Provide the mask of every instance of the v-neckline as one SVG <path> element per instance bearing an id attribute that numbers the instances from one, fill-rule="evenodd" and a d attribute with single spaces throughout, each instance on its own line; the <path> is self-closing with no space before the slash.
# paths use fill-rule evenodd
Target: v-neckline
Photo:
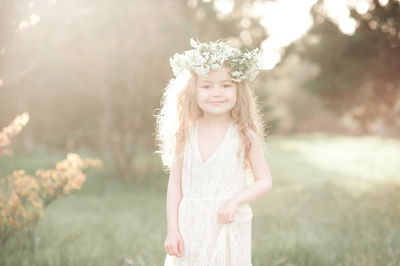
<path id="1" fill-rule="evenodd" d="M 196 151 L 199 159 L 202 165 L 205 166 L 215 157 L 223 145 L 226 140 L 228 135 L 230 132 L 233 122 L 233 120 L 231 120 L 228 128 L 225 133 L 225 135 L 222 141 L 212 155 L 204 162 L 201 156 L 198 143 L 198 134 L 199 120 L 196 121 L 195 132 L 195 141 Z"/>

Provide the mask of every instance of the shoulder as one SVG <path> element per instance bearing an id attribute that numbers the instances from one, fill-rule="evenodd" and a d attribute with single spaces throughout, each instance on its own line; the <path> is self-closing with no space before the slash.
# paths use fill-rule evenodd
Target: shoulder
<path id="1" fill-rule="evenodd" d="M 195 121 L 193 122 L 188 124 L 186 128 L 187 136 L 188 141 L 190 139 L 194 136 L 196 129 L 196 125 L 197 121 Z"/>
<path id="2" fill-rule="evenodd" d="M 258 138 L 258 136 L 254 130 L 250 128 L 247 128 L 246 130 L 247 134 L 250 138 L 254 139 Z"/>
<path id="3" fill-rule="evenodd" d="M 255 142 L 259 141 L 259 137 L 256 132 L 252 129 L 251 128 L 247 128 L 246 131 L 247 135 L 253 143 L 254 142 Z"/>
<path id="4" fill-rule="evenodd" d="M 262 149 L 262 143 L 259 136 L 258 135 L 253 129 L 249 128 L 246 128 L 247 136 L 248 136 L 251 143 L 252 150 L 257 149 Z"/>

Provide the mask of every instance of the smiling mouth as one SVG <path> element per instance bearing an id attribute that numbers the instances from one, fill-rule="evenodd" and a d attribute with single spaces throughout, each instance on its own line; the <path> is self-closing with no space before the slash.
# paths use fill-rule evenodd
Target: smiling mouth
<path id="1" fill-rule="evenodd" d="M 212 101 L 209 103 L 224 103 L 226 101 Z"/>

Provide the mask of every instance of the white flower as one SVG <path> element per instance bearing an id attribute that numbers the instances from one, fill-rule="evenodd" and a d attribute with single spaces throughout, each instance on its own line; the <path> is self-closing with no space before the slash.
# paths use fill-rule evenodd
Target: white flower
<path id="1" fill-rule="evenodd" d="M 195 48 L 199 45 L 198 44 L 192 37 L 190 40 L 190 45 L 194 48 Z"/>
<path id="2" fill-rule="evenodd" d="M 211 68 L 214 70 L 216 70 L 220 68 L 222 66 L 219 64 L 216 63 L 212 64 Z"/>
<path id="3" fill-rule="evenodd" d="M 206 75 L 211 70 L 218 70 L 226 61 L 231 68 L 232 81 L 240 82 L 244 79 L 248 79 L 251 81 L 255 79 L 259 72 L 257 67 L 261 59 L 261 55 L 258 50 L 258 48 L 246 53 L 241 53 L 239 49 L 230 46 L 221 40 L 215 42 L 205 43 L 201 43 L 191 38 L 190 43 L 193 49 L 186 51 L 182 54 L 176 54 L 168 60 L 176 77 L 183 71 L 193 71 L 200 75 Z M 246 72 L 240 71 L 246 69 Z"/>
<path id="4" fill-rule="evenodd" d="M 234 71 L 230 74 L 235 77 L 239 77 L 242 73 L 243 72 L 238 71 Z"/>
<path id="5" fill-rule="evenodd" d="M 256 78 L 257 74 L 254 72 L 250 74 L 249 80 L 252 81 Z"/>
<path id="6" fill-rule="evenodd" d="M 203 68 L 203 70 L 206 72 L 204 73 L 208 73 L 210 70 L 210 66 L 209 65 L 204 65 Z"/>

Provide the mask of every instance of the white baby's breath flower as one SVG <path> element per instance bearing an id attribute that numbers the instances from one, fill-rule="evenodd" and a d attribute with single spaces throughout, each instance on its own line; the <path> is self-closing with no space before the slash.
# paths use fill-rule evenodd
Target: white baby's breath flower
<path id="1" fill-rule="evenodd" d="M 239 82 L 241 82 L 241 79 L 239 78 L 234 78 L 233 76 L 232 81 Z"/>
<path id="2" fill-rule="evenodd" d="M 239 77 L 239 71 L 234 71 L 230 74 L 235 77 Z"/>
<path id="3" fill-rule="evenodd" d="M 251 81 L 255 80 L 256 76 L 257 76 L 257 72 L 254 72 L 250 74 L 249 80 Z"/>
<path id="4" fill-rule="evenodd" d="M 220 68 L 222 66 L 216 63 L 215 63 L 213 64 L 212 64 L 211 68 L 214 70 L 216 70 Z"/>
<path id="5" fill-rule="evenodd" d="M 193 49 L 186 51 L 182 54 L 176 54 L 168 60 L 176 77 L 184 70 L 193 71 L 200 75 L 206 75 L 211 70 L 217 70 L 225 63 L 231 67 L 231 73 L 233 81 L 239 82 L 245 79 L 254 80 L 259 72 L 257 67 L 261 61 L 261 56 L 257 48 L 249 52 L 241 53 L 239 49 L 230 46 L 222 40 L 219 40 L 215 42 L 202 43 L 191 38 L 190 43 Z"/>
<path id="6" fill-rule="evenodd" d="M 196 48 L 198 44 L 197 43 L 192 37 L 190 40 L 190 45 L 194 48 Z"/>

